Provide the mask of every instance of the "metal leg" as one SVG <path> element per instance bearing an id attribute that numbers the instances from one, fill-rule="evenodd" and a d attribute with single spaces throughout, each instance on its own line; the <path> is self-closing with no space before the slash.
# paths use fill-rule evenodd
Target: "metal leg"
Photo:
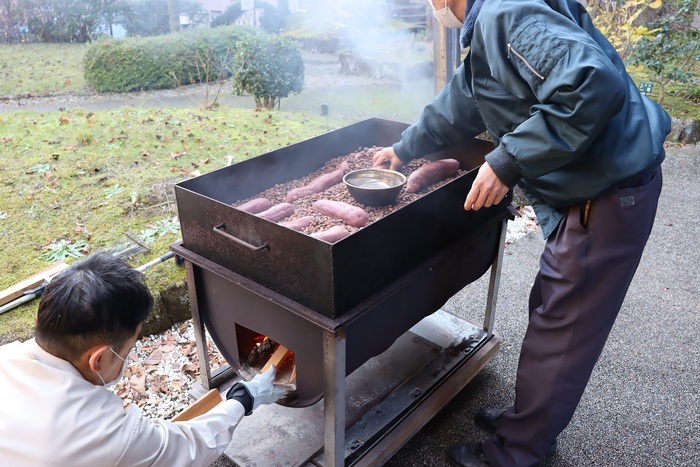
<path id="1" fill-rule="evenodd" d="M 493 334 L 494 321 L 497 298 L 500 281 L 501 272 L 506 236 L 508 219 L 504 219 L 500 231 L 500 238 L 499 242 L 498 253 L 491 266 L 491 270 L 488 291 L 484 322 L 483 327 L 489 337 Z"/>
<path id="2" fill-rule="evenodd" d="M 346 340 L 345 329 L 340 329 L 335 332 L 329 331 L 324 331 L 323 340 L 324 402 L 324 467 L 339 467 L 345 465 L 345 380 L 346 358 Z"/>
<path id="3" fill-rule="evenodd" d="M 207 348 L 206 336 L 204 324 L 200 318 L 195 281 L 193 264 L 189 261 L 185 261 L 186 275 L 191 312 L 195 336 L 197 350 L 197 354 L 200 365 L 201 382 L 205 390 L 212 389 L 210 363 Z"/>

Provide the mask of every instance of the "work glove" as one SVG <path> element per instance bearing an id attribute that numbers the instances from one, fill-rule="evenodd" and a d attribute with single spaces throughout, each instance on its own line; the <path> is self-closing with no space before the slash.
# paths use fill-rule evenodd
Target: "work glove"
<path id="1" fill-rule="evenodd" d="M 233 399 L 239 401 L 244 407 L 245 411 L 245 415 L 250 415 L 258 406 L 274 403 L 281 399 L 289 397 L 295 389 L 295 385 L 282 386 L 273 384 L 277 372 L 273 364 L 266 372 L 256 375 L 251 381 L 245 382 L 239 382 L 233 385 L 227 393 L 227 399 Z"/>

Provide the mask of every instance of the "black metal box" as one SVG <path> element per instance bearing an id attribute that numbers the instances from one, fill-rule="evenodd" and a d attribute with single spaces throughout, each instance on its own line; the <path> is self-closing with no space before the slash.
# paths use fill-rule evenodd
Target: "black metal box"
<path id="1" fill-rule="evenodd" d="M 236 209 L 230 203 L 252 197 L 272 186 L 301 178 L 322 167 L 328 160 L 351 153 L 362 147 L 389 146 L 399 139 L 407 124 L 378 119 L 369 119 L 287 147 L 267 153 L 177 184 L 175 190 L 182 232 L 182 246 L 330 318 L 337 318 L 408 271 L 451 245 L 482 224 L 507 217 L 506 205 L 510 202 L 510 196 L 499 205 L 492 208 L 466 212 L 463 208 L 464 200 L 476 175 L 476 168 L 483 163 L 483 155 L 457 159 L 468 172 L 334 244 L 330 244 Z"/>

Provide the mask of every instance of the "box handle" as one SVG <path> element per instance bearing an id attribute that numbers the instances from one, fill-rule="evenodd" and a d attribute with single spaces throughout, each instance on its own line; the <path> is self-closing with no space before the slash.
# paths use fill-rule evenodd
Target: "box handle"
<path id="1" fill-rule="evenodd" d="M 225 223 L 221 223 L 213 227 L 214 232 L 223 236 L 228 239 L 233 241 L 252 250 L 257 251 L 264 249 L 268 247 L 268 243 L 266 242 L 260 246 L 253 245 L 226 232 L 222 229 L 225 229 Z"/>

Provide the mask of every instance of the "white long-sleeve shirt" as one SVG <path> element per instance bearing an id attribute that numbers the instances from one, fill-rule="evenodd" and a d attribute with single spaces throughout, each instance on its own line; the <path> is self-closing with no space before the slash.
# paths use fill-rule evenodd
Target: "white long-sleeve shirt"
<path id="1" fill-rule="evenodd" d="M 207 413 L 186 422 L 171 422 L 147 418 L 134 404 L 124 409 L 121 399 L 109 390 L 86 381 L 73 365 L 46 352 L 32 339 L 23 343 L 15 342 L 0 347 L 0 466 L 17 467 L 33 467 L 168 466 L 208 466 L 222 454 L 231 441 L 234 430 L 244 415 L 244 408 L 239 402 L 232 400 L 224 401 Z"/>

